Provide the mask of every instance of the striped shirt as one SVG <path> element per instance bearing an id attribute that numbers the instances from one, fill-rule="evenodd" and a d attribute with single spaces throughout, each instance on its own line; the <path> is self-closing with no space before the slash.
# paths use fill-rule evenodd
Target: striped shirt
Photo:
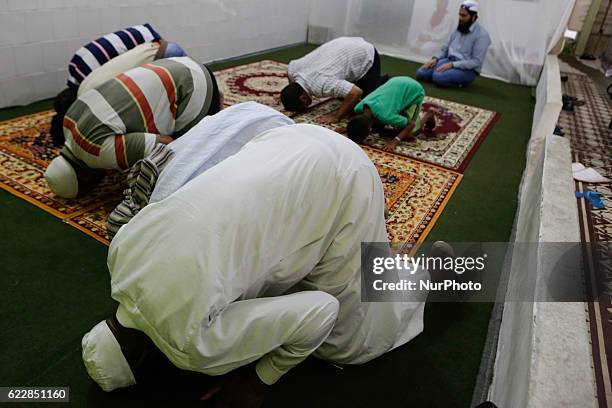
<path id="1" fill-rule="evenodd" d="M 288 67 L 288 75 L 290 80 L 297 83 L 312 96 L 321 97 L 345 97 L 350 91 L 354 83 L 363 77 L 373 65 L 375 54 L 375 47 L 360 37 L 340 37 L 324 44 L 300 59 L 291 61 Z"/>
<path id="2" fill-rule="evenodd" d="M 106 35 L 90 42 L 79 49 L 75 54 L 70 61 L 68 70 L 69 74 L 67 83 L 68 87 L 78 87 L 85 77 L 95 69 L 103 65 L 110 60 L 143 43 L 160 40 L 161 36 L 152 28 L 150 24 L 146 24 L 129 27 Z"/>
<path id="3" fill-rule="evenodd" d="M 127 178 L 128 187 L 123 191 L 124 199 L 111 213 L 107 221 L 107 231 L 108 239 L 112 240 L 115 235 L 121 227 L 127 223 L 143 208 L 148 205 L 151 196 L 161 172 L 174 155 L 173 151 L 165 145 L 159 143 L 150 155 L 139 161 L 131 168 Z"/>
<path id="4" fill-rule="evenodd" d="M 160 135 L 180 136 L 201 120 L 208 112 L 213 102 L 212 97 L 214 88 L 212 75 L 208 70 L 189 57 L 177 57 L 158 60 L 126 72 L 79 96 L 67 112 L 64 119 L 65 150 L 89 168 L 116 169 L 126 169 L 150 153 L 158 142 Z"/>

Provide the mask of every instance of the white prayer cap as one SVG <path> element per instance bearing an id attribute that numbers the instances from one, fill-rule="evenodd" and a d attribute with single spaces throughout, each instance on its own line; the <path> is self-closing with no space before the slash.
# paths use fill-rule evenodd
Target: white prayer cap
<path id="1" fill-rule="evenodd" d="M 82 338 L 82 357 L 87 371 L 89 375 L 103 390 L 108 392 L 118 388 L 127 387 L 136 384 L 133 374 L 117 340 L 105 320 L 101 321 L 88 333 Z"/>
<path id="2" fill-rule="evenodd" d="M 78 181 L 76 172 L 72 165 L 63 156 L 59 156 L 53 159 L 45 172 L 44 176 L 51 190 L 57 195 L 64 198 L 73 198 L 77 196 L 78 192 Z"/>
<path id="3" fill-rule="evenodd" d="M 478 2 L 474 0 L 465 0 L 461 3 L 461 7 L 471 12 L 477 13 L 478 11 Z"/>

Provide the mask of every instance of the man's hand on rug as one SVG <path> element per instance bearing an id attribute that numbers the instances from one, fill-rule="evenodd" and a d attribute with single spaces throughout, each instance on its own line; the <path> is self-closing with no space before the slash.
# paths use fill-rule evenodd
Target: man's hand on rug
<path id="1" fill-rule="evenodd" d="M 335 115 L 331 114 L 327 114 L 317 117 L 316 120 L 317 122 L 323 124 L 329 124 L 339 122 L 339 120 Z"/>
<path id="2" fill-rule="evenodd" d="M 384 151 L 390 152 L 394 151 L 396 147 L 400 144 L 401 141 L 396 137 L 387 142 L 385 146 L 381 149 Z"/>
<path id="3" fill-rule="evenodd" d="M 437 72 L 441 73 L 453 68 L 453 64 L 451 63 L 447 63 L 440 65 L 437 69 L 436 67 L 436 72 Z"/>

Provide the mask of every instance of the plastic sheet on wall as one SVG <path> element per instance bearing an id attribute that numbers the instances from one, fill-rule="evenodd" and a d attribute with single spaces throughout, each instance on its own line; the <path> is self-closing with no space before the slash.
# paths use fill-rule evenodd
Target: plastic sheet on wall
<path id="1" fill-rule="evenodd" d="M 346 0 L 330 1 L 312 0 L 309 24 L 331 28 L 333 38 L 344 35 L 361 36 L 372 42 L 385 54 L 422 62 L 435 55 L 457 26 L 460 0 L 389 0 L 382 2 L 375 0 Z M 479 22 L 489 31 L 492 41 L 483 69 L 483 75 L 510 82 L 533 85 L 537 83 L 546 56 L 562 36 L 566 28 L 576 0 L 480 0 Z"/>

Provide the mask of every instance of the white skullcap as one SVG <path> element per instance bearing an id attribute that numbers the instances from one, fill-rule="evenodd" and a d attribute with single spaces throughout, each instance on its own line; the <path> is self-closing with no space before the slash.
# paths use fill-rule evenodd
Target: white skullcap
<path id="1" fill-rule="evenodd" d="M 63 156 L 59 156 L 53 159 L 45 172 L 44 176 L 51 190 L 57 195 L 64 198 L 73 198 L 77 196 L 78 192 L 78 183 L 76 171 L 68 161 Z"/>
<path id="2" fill-rule="evenodd" d="M 466 0 L 461 3 L 461 7 L 466 9 L 467 10 L 473 12 L 478 12 L 478 2 L 474 0 Z"/>
<path id="3" fill-rule="evenodd" d="M 105 320 L 101 321 L 88 333 L 82 338 L 82 357 L 87 371 L 89 375 L 103 390 L 108 392 L 118 388 L 127 387 L 136 384 L 133 374 L 117 340 Z"/>

